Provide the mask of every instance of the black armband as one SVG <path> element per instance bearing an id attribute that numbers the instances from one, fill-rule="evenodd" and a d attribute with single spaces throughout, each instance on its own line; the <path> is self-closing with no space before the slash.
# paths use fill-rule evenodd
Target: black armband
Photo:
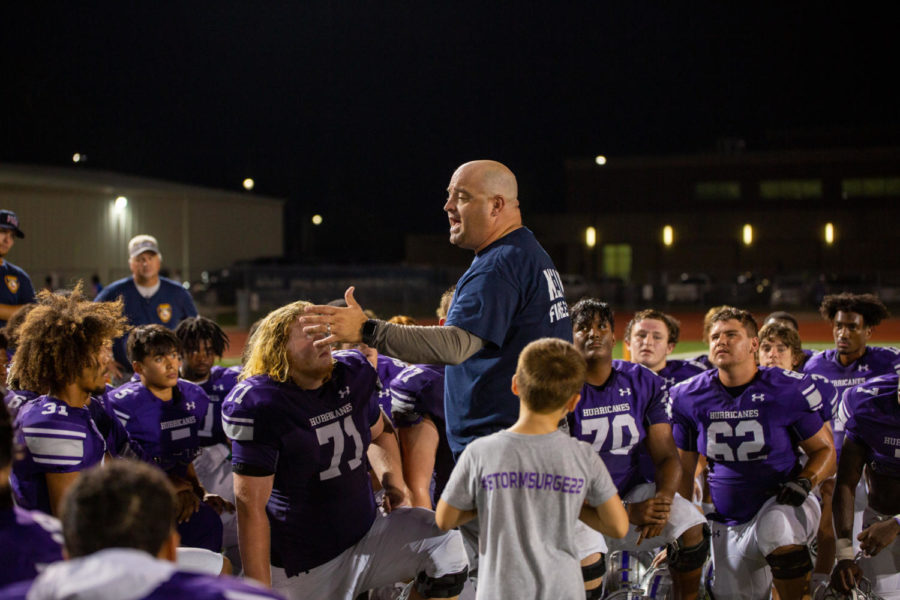
<path id="1" fill-rule="evenodd" d="M 242 463 L 237 463 L 232 465 L 232 469 L 235 474 L 254 477 L 264 477 L 274 475 L 274 471 L 259 466 Z"/>

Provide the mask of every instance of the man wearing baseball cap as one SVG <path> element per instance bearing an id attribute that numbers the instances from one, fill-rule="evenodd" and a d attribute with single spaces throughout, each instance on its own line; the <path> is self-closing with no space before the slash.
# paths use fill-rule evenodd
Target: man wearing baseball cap
<path id="1" fill-rule="evenodd" d="M 15 213 L 9 210 L 3 209 L 0 213 L 0 275 L 2 279 L 0 283 L 0 327 L 5 326 L 7 320 L 23 305 L 34 302 L 35 294 L 30 278 L 23 269 L 6 261 L 5 257 L 14 244 L 15 238 L 25 238 L 24 234 L 19 227 L 19 222 Z"/>
<path id="2" fill-rule="evenodd" d="M 190 295 L 179 283 L 159 275 L 162 257 L 155 237 L 144 234 L 140 234 L 131 239 L 128 245 L 129 263 L 132 276 L 111 283 L 98 294 L 94 301 L 113 301 L 121 297 L 124 304 L 124 312 L 132 326 L 151 324 L 159 324 L 174 330 L 178 323 L 185 318 L 197 316 L 198 312 Z M 114 344 L 114 355 L 115 363 L 110 368 L 113 378 L 118 381 L 130 375 L 131 370 L 125 347 L 125 337 L 117 339 Z"/>

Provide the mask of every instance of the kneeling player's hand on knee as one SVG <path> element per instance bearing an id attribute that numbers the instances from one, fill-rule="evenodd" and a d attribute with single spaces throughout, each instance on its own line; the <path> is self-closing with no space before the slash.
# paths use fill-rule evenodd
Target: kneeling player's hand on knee
<path id="1" fill-rule="evenodd" d="M 641 544 L 644 540 L 656 537 L 662 534 L 662 532 L 665 526 L 665 522 L 656 524 L 645 525 L 640 528 L 640 533 L 637 544 Z"/>
<path id="2" fill-rule="evenodd" d="M 847 593 L 856 586 L 862 576 L 861 570 L 854 560 L 850 559 L 839 560 L 832 572 L 830 586 L 842 593 Z"/>
<path id="3" fill-rule="evenodd" d="M 857 537 L 860 542 L 860 549 L 868 556 L 873 556 L 892 543 L 900 532 L 900 526 L 895 519 L 892 518 L 881 522 L 875 523 L 861 532 Z"/>
<path id="4" fill-rule="evenodd" d="M 776 498 L 776 503 L 798 507 L 801 506 L 808 496 L 812 486 L 810 480 L 806 478 L 797 478 L 797 479 L 784 483 L 781 487 Z"/>
<path id="5" fill-rule="evenodd" d="M 664 526 L 668 520 L 671 508 L 672 499 L 665 496 L 656 496 L 643 501 L 630 503 L 629 508 L 629 520 L 632 524 L 640 526 L 655 525 Z"/>

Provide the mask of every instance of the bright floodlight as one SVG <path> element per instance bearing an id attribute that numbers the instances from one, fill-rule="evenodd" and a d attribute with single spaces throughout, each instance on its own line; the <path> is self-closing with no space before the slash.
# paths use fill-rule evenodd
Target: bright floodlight
<path id="1" fill-rule="evenodd" d="M 662 237 L 664 245 L 668 247 L 672 245 L 674 241 L 674 231 L 672 226 L 668 225 L 663 227 Z"/>
<path id="2" fill-rule="evenodd" d="M 595 157 L 595 162 L 596 164 L 601 166 L 606 164 L 607 160 L 605 156 L 603 155 L 599 155 Z"/>
<path id="3" fill-rule="evenodd" d="M 75 164 L 76 163 L 80 162 L 82 159 L 82 155 L 79 153 L 75 153 L 74 155 L 73 153 L 72 160 Z"/>
<path id="4" fill-rule="evenodd" d="M 249 191 L 253 189 L 255 184 L 254 180 L 251 178 L 246 178 L 243 182 L 243 186 L 245 190 Z"/>
<path id="5" fill-rule="evenodd" d="M 313 215 L 311 220 L 313 224 L 317 226 L 322 224 L 323 220 L 322 216 L 318 214 L 314 215 Z"/>
<path id="6" fill-rule="evenodd" d="M 586 228 L 585 233 L 585 243 L 588 248 L 594 248 L 597 240 L 596 229 L 591 226 Z"/>
<path id="7" fill-rule="evenodd" d="M 748 246 L 752 244 L 753 238 L 753 227 L 749 224 L 744 224 L 742 232 L 742 239 L 744 244 Z"/>
<path id="8" fill-rule="evenodd" d="M 830 245 L 834 243 L 835 236 L 834 225 L 831 223 L 827 223 L 825 226 L 824 235 L 826 244 Z"/>
<path id="9" fill-rule="evenodd" d="M 128 203 L 128 199 L 124 196 L 120 196 L 115 199 L 114 209 L 118 213 L 123 213 Z"/>

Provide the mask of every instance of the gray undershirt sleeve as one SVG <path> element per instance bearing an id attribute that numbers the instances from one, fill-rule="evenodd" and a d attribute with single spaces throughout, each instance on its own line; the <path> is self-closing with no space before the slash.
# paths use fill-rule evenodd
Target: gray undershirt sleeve
<path id="1" fill-rule="evenodd" d="M 378 321 L 372 346 L 385 355 L 411 363 L 456 365 L 469 358 L 484 346 L 484 340 L 460 328 L 453 326 L 408 326 Z"/>

